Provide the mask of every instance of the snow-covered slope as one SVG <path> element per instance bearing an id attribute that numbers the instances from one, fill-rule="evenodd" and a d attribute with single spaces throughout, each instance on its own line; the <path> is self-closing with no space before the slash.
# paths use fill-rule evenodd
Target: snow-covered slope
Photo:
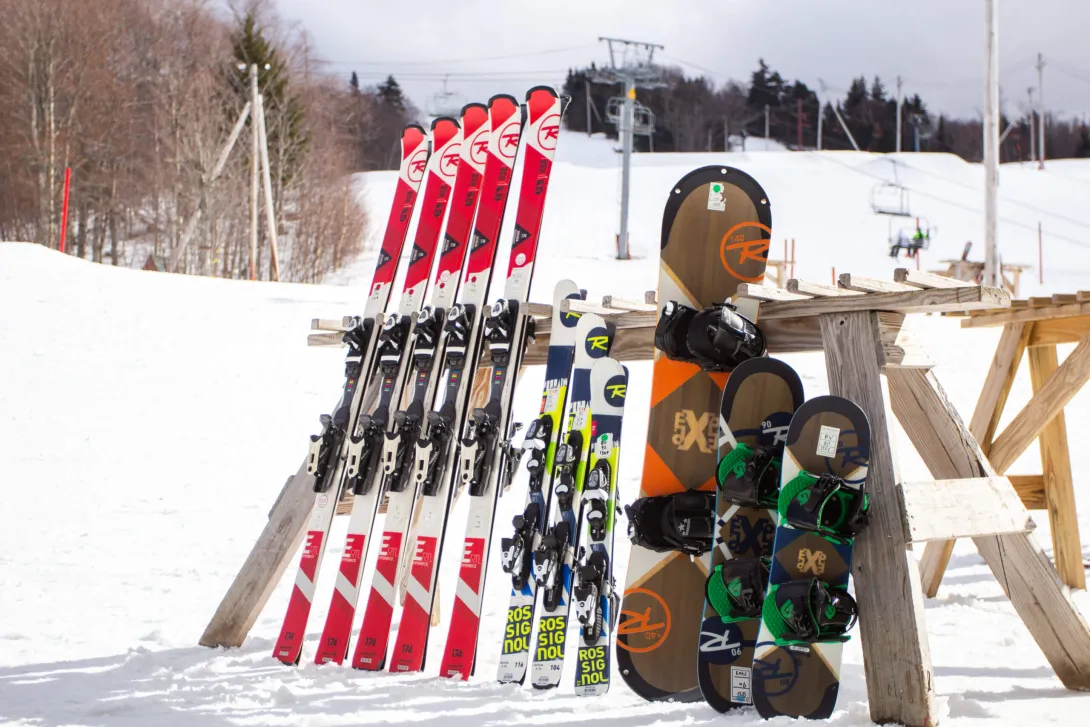
<path id="1" fill-rule="evenodd" d="M 338 351 L 305 347 L 309 320 L 361 310 L 360 286 L 306 286 L 214 280 L 117 269 L 86 263 L 28 244 L 0 243 L 0 443 L 6 466 L 0 492 L 0 615 L 0 721 L 39 725 L 342 724 L 411 722 L 429 724 L 761 724 L 752 713 L 721 717 L 702 705 L 647 704 L 627 690 L 618 675 L 607 698 L 576 699 L 569 685 L 550 695 L 493 684 L 507 586 L 493 552 L 477 675 L 467 686 L 437 680 L 435 653 L 424 676 L 365 675 L 339 667 L 285 669 L 269 657 L 291 587 L 285 577 L 241 650 L 213 651 L 193 646 L 256 537 L 285 478 L 297 468 L 318 418 L 337 399 L 344 361 Z M 775 238 L 796 237 L 799 276 L 827 281 L 830 269 L 888 276 L 894 266 L 883 248 L 887 221 L 870 213 L 869 193 L 878 178 L 892 178 L 891 158 L 847 153 L 670 154 L 634 159 L 632 261 L 612 260 L 618 173 L 609 142 L 564 135 L 550 193 L 533 298 L 545 301 L 559 276 L 573 277 L 595 297 L 608 293 L 635 296 L 655 286 L 661 202 L 675 180 L 698 165 L 722 162 L 743 168 L 762 181 L 773 204 Z M 939 597 L 928 602 L 926 614 L 938 693 L 949 725 L 1078 724 L 1090 706 L 1090 697 L 1064 691 L 971 544 L 960 544 Z M 1087 288 L 1090 251 L 1049 234 L 1081 239 L 1090 217 L 1082 202 L 1090 164 L 1053 163 L 1047 172 L 1004 167 L 1001 239 L 1005 259 L 1035 263 L 1037 218 L 1046 228 L 1046 290 Z M 903 155 L 897 173 L 940 236 L 923 264 L 956 254 L 980 230 L 980 170 L 949 156 Z M 921 320 L 936 342 L 937 374 L 966 419 L 971 412 L 997 337 L 995 330 L 962 331 L 952 319 Z M 848 644 L 836 725 L 868 724 L 861 652 L 856 639 Z M 645 436 L 651 366 L 634 363 L 624 440 L 637 443 Z M 368 174 L 359 180 L 378 235 L 392 189 L 390 174 Z M 442 605 L 449 614 L 465 503 L 455 509 L 441 586 Z M 1076 446 L 1073 462 L 1085 542 L 1090 538 L 1090 453 Z M 815 354 L 784 357 L 802 373 L 809 396 L 827 392 L 823 359 Z M 631 501 L 638 489 L 643 447 L 628 446 L 621 463 L 622 500 Z M 524 419 L 535 411 L 543 373 L 533 368 L 522 379 L 515 411 Z M 307 652 L 311 655 L 333 588 L 329 578 L 319 581 Z M 1067 409 L 1072 441 L 1090 424 L 1090 398 L 1084 392 Z M 501 503 L 496 530 L 503 531 L 522 502 L 523 475 Z M 907 440 L 900 434 L 901 476 L 927 477 Z M 373 263 L 366 256 L 339 277 L 342 284 L 367 280 Z M 1029 398 L 1028 372 L 1022 371 L 1007 409 L 1014 411 Z M 345 522 L 335 524 L 326 569 L 339 557 Z M 1039 464 L 1034 447 L 1011 470 L 1031 473 Z M 623 575 L 629 550 L 619 533 L 616 568 Z M 1037 537 L 1049 547 L 1047 519 L 1039 517 Z M 438 651 L 446 638 L 445 620 L 430 643 Z"/>

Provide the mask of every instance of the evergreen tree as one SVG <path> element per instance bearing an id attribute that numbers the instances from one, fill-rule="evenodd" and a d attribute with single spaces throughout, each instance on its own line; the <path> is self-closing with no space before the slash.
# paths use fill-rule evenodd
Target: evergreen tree
<path id="1" fill-rule="evenodd" d="M 358 95 L 360 91 L 360 86 L 358 76 L 356 72 L 352 71 L 349 83 L 353 93 Z"/>
<path id="2" fill-rule="evenodd" d="M 1090 157 L 1090 129 L 1085 123 L 1080 125 L 1078 140 L 1074 154 L 1075 158 L 1086 158 Z"/>
<path id="3" fill-rule="evenodd" d="M 379 85 L 376 90 L 381 102 L 387 106 L 398 111 L 405 111 L 407 107 L 406 100 L 400 86 L 393 75 L 389 75 L 385 82 Z"/>

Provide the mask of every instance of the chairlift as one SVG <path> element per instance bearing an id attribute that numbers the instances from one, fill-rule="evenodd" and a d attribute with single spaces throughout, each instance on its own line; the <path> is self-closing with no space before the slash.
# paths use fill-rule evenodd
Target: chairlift
<path id="1" fill-rule="evenodd" d="M 899 225 L 894 230 L 894 220 L 890 218 L 888 239 L 890 250 L 890 256 L 896 259 L 902 250 L 906 252 L 906 257 L 911 258 L 918 256 L 920 250 L 928 249 L 931 241 L 937 232 L 937 228 L 931 226 L 925 217 L 916 217 L 914 226 Z"/>
<path id="2" fill-rule="evenodd" d="M 429 98 L 425 105 L 425 109 L 430 116 L 434 117 L 445 116 L 455 118 L 459 117 L 462 109 L 467 103 L 466 97 L 462 94 L 447 89 L 447 78 L 444 78 L 442 91 L 438 91 Z"/>
<path id="3" fill-rule="evenodd" d="M 907 189 L 899 184 L 890 182 L 881 182 L 874 187 L 871 192 L 871 202 L 872 210 L 877 214 L 882 214 L 897 217 L 911 217 L 909 201 L 909 193 Z"/>

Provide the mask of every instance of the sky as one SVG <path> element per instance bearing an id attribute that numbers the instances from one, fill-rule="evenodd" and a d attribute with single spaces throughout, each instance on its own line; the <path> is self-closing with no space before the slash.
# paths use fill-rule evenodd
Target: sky
<path id="1" fill-rule="evenodd" d="M 713 3 L 688 0 L 551 0 L 547 3 L 520 0 L 415 0 L 411 3 L 368 0 L 274 0 L 283 19 L 307 31 L 329 72 L 347 77 L 355 69 L 364 85 L 374 84 L 393 73 L 419 108 L 430 112 L 442 98 L 446 73 L 447 105 L 487 99 L 492 93 L 507 92 L 519 97 L 532 85 L 561 85 L 568 68 L 608 63 L 608 49 L 597 37 L 605 35 L 661 44 L 654 59 L 724 84 L 729 78 L 746 82 L 760 57 L 788 79 L 799 79 L 816 89 L 823 80 L 831 97 L 841 97 L 853 77 L 880 75 L 891 92 L 898 74 L 903 77 L 905 94 L 920 93 L 931 111 L 962 117 L 980 116 L 983 105 L 985 0 L 719 0 Z M 1090 24 L 1090 3 L 1085 0 L 999 0 L 1000 79 L 1006 114 L 1018 116 L 1026 112 L 1028 87 L 1037 85 L 1036 53 L 1044 52 L 1044 98 L 1049 111 L 1072 118 L 1090 114 L 1090 46 L 1085 33 Z"/>

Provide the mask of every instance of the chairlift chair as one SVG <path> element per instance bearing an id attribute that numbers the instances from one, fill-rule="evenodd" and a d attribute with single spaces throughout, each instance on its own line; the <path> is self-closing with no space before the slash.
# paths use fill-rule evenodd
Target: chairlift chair
<path id="1" fill-rule="evenodd" d="M 889 182 L 881 182 L 874 187 L 871 192 L 871 203 L 872 209 L 875 213 L 898 217 L 910 217 L 909 193 L 907 189 L 898 184 Z"/>

